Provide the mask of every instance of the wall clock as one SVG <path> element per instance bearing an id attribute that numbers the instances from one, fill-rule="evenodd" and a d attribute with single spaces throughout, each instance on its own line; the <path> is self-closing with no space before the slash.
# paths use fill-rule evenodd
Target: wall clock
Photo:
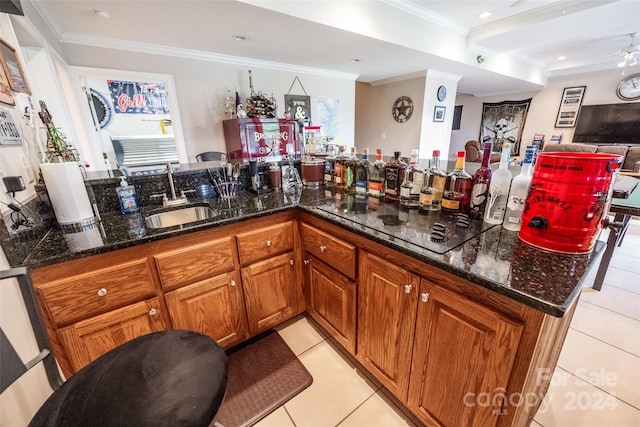
<path id="1" fill-rule="evenodd" d="M 640 73 L 630 75 L 622 80 L 618 86 L 616 91 L 617 95 L 620 99 L 628 101 L 632 100 L 636 100 L 640 99 Z"/>
<path id="2" fill-rule="evenodd" d="M 442 102 L 443 101 L 446 99 L 447 93 L 446 87 L 441 85 L 438 89 L 437 92 L 437 97 L 438 101 Z"/>
<path id="3" fill-rule="evenodd" d="M 393 118 L 399 123 L 403 123 L 410 119 L 413 112 L 413 102 L 409 97 L 405 96 L 400 96 L 394 103 L 392 110 Z"/>

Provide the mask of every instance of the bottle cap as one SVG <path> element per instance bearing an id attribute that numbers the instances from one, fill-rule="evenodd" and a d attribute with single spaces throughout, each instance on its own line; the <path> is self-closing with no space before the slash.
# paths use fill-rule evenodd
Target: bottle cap
<path id="1" fill-rule="evenodd" d="M 433 150 L 433 151 L 432 155 L 435 156 L 440 156 L 440 150 Z"/>
<path id="2" fill-rule="evenodd" d="M 459 151 L 457 153 L 457 157 L 465 157 L 466 153 L 464 150 Z"/>
<path id="3" fill-rule="evenodd" d="M 126 180 L 126 177 L 122 176 L 120 178 L 120 186 L 123 187 L 128 186 L 128 184 Z"/>

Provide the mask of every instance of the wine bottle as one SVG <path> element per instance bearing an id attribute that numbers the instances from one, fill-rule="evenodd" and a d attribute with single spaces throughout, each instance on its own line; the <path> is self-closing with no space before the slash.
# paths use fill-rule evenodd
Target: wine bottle
<path id="1" fill-rule="evenodd" d="M 415 197 L 413 195 L 414 184 L 411 178 L 411 171 L 408 167 L 405 171 L 405 175 L 402 184 L 400 188 L 400 195 L 399 202 L 401 206 L 411 209 L 419 207 L 419 200 Z"/>
<path id="2" fill-rule="evenodd" d="M 350 147 L 350 155 L 344 162 L 343 168 L 343 172 L 344 192 L 350 194 L 355 193 L 356 168 L 359 160 L 356 155 L 355 147 Z"/>
<path id="3" fill-rule="evenodd" d="M 501 224 L 503 220 L 506 207 L 508 194 L 512 179 L 512 174 L 508 167 L 511 146 L 508 142 L 503 145 L 499 169 L 492 173 L 484 216 L 484 221 L 491 224 Z"/>
<path id="4" fill-rule="evenodd" d="M 491 155 L 492 144 L 490 143 L 485 143 L 484 148 L 481 166 L 474 174 L 473 182 L 470 201 L 470 217 L 476 219 L 483 219 L 484 214 L 492 171 L 489 167 L 489 163 Z"/>
<path id="5" fill-rule="evenodd" d="M 369 157 L 369 148 L 363 148 L 362 159 L 358 162 L 356 166 L 355 189 L 357 195 L 366 195 L 368 190 L 369 173 L 370 163 L 368 159 Z"/>
<path id="6" fill-rule="evenodd" d="M 400 196 L 400 188 L 404 179 L 405 171 L 408 165 L 400 159 L 401 151 L 394 151 L 394 158 L 386 165 L 385 174 L 385 198 L 389 200 L 399 200 Z"/>
<path id="7" fill-rule="evenodd" d="M 533 160 L 536 151 L 535 146 L 531 145 L 526 147 L 525 156 L 520 174 L 513 178 L 507 201 L 507 205 L 503 222 L 503 227 L 508 230 L 517 231 L 521 228 L 521 218 L 529 191 L 530 184 L 532 177 Z"/>
<path id="8" fill-rule="evenodd" d="M 345 153 L 344 152 L 346 147 L 343 145 L 339 146 L 339 151 L 334 163 L 334 187 L 337 192 L 342 192 L 344 189 L 344 166 L 346 159 Z"/>
<path id="9" fill-rule="evenodd" d="M 376 151 L 376 159 L 374 163 L 372 163 L 369 170 L 368 195 L 375 198 L 379 198 L 384 197 L 385 193 L 384 185 L 385 181 L 385 176 L 386 164 L 383 159 L 382 149 L 378 148 Z"/>
<path id="10" fill-rule="evenodd" d="M 425 171 L 425 175 L 423 179 L 423 183 L 419 200 L 420 202 L 420 212 L 424 214 L 430 211 L 437 211 L 441 209 L 442 196 L 444 191 L 446 180 L 446 173 L 439 168 L 439 162 L 440 150 L 433 150 L 430 168 Z"/>
<path id="11" fill-rule="evenodd" d="M 442 210 L 448 213 L 467 213 L 469 208 L 469 202 L 473 180 L 472 176 L 465 171 L 465 151 L 457 151 L 457 157 L 454 171 L 447 175 L 442 201 Z"/>

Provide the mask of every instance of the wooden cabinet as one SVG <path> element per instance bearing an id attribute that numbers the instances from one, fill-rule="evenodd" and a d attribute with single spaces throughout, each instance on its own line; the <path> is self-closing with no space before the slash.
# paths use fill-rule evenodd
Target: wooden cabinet
<path id="1" fill-rule="evenodd" d="M 406 402 L 410 375 L 410 364 L 413 346 L 418 289 L 420 281 L 419 277 L 375 255 L 361 251 L 360 256 L 358 298 L 358 318 L 357 359 L 401 401 Z"/>
<path id="2" fill-rule="evenodd" d="M 304 260 L 307 266 L 305 277 L 305 283 L 307 287 L 307 312 L 348 351 L 355 356 L 356 350 L 356 283 L 308 253 Z"/>
<path id="3" fill-rule="evenodd" d="M 240 281 L 235 272 L 218 275 L 209 279 L 186 286 L 165 294 L 165 298 L 172 323 L 175 328 L 193 330 L 209 336 L 224 348 L 228 348 L 248 338 L 248 332 L 245 307 Z"/>
<path id="4" fill-rule="evenodd" d="M 304 307 L 301 303 L 301 288 L 295 279 L 295 256 L 292 251 L 242 268 L 241 272 L 250 334 L 254 335 L 280 323 L 303 311 Z"/>
<path id="5" fill-rule="evenodd" d="M 503 410 L 501 397 L 505 396 L 515 357 L 514 349 L 518 347 L 523 328 L 522 324 L 423 279 L 421 284 L 416 324 L 408 403 L 408 408 L 429 426 L 495 426 Z M 489 402 L 481 396 L 490 396 Z"/>
<path id="6" fill-rule="evenodd" d="M 168 325 L 157 298 L 154 298 L 125 306 L 75 323 L 59 330 L 59 335 L 74 371 L 77 371 L 92 361 L 110 350 L 135 338 L 152 332 L 166 329 Z"/>
<path id="7" fill-rule="evenodd" d="M 305 251 L 313 255 L 348 277 L 354 280 L 356 279 L 356 246 L 317 228 L 305 223 L 301 223 L 301 237 L 303 246 Z"/>

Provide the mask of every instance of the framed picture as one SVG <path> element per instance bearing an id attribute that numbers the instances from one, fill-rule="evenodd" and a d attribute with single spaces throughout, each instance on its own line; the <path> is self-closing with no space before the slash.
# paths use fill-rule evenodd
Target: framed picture
<path id="1" fill-rule="evenodd" d="M 31 96 L 31 93 L 23 70 L 15 49 L 4 40 L 0 39 L 0 60 L 2 63 L 2 67 L 9 82 L 9 86 L 13 91 L 25 93 Z"/>
<path id="2" fill-rule="evenodd" d="M 503 144 L 507 142 L 511 144 L 511 156 L 518 156 L 520 152 L 520 144 L 531 98 L 523 100 L 517 101 L 504 101 L 496 103 L 483 103 L 482 115 L 480 133 L 479 137 L 482 144 L 489 142 L 492 144 L 492 152 L 499 153 L 502 151 Z"/>
<path id="3" fill-rule="evenodd" d="M 2 66 L 0 66 L 0 102 L 9 105 L 15 105 L 15 101 L 12 94 L 8 79 Z"/>
<path id="4" fill-rule="evenodd" d="M 434 112 L 433 121 L 436 122 L 443 122 L 444 120 L 446 107 L 442 106 L 435 106 L 434 108 Z"/>
<path id="5" fill-rule="evenodd" d="M 577 87 L 572 87 L 564 88 L 563 94 L 556 120 L 555 127 L 558 128 L 575 128 L 576 123 L 586 89 L 586 86 L 579 86 Z"/>

